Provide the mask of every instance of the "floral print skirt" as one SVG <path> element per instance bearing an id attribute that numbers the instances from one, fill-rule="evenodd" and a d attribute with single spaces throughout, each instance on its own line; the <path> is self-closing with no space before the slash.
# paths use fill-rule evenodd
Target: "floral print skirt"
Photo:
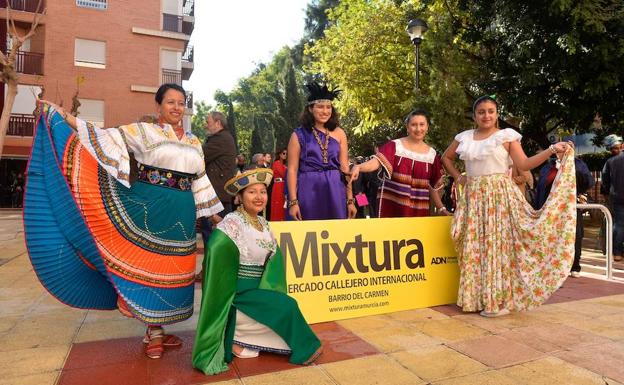
<path id="1" fill-rule="evenodd" d="M 547 201 L 540 210 L 534 210 L 508 176 L 504 174 L 469 177 L 458 204 L 452 225 L 452 237 L 459 257 L 460 279 L 457 303 L 466 312 L 478 311 L 495 312 L 500 309 L 521 310 L 533 308 L 542 304 L 559 288 L 568 275 L 574 254 L 576 215 L 576 186 L 573 154 L 571 150 L 564 157 Z"/>

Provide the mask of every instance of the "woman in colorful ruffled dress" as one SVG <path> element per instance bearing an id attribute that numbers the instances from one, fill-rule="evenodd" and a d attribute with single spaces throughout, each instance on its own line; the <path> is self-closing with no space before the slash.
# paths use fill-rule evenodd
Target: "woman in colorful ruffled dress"
<path id="1" fill-rule="evenodd" d="M 201 142 L 193 135 L 184 131 L 181 122 L 186 104 L 184 88 L 174 84 L 165 84 L 158 89 L 155 98 L 160 120 L 157 124 L 137 123 L 106 129 L 102 129 L 72 116 L 61 107 L 45 102 L 35 135 L 29 164 L 24 213 L 24 224 L 28 249 L 34 269 L 43 285 L 62 302 L 73 307 L 107 310 L 115 309 L 148 325 L 144 341 L 146 356 L 160 359 L 166 346 L 181 345 L 179 337 L 164 334 L 162 325 L 183 321 L 193 314 L 196 249 L 195 221 L 200 217 L 211 217 L 215 222 L 221 219 L 214 215 L 223 209 L 205 172 Z M 130 153 L 139 162 L 137 181 L 130 181 Z"/>
<path id="2" fill-rule="evenodd" d="M 436 188 L 442 177 L 441 159 L 435 150 L 424 142 L 429 128 L 429 120 L 424 110 L 414 110 L 406 117 L 405 123 L 408 136 L 390 141 L 381 146 L 376 154 L 369 160 L 352 168 L 352 181 L 356 179 L 360 172 L 370 172 L 382 169 L 382 181 L 377 193 L 379 218 L 430 216 L 430 198 L 440 214 L 449 214 L 443 204 Z"/>
<path id="3" fill-rule="evenodd" d="M 287 205 L 290 217 L 297 220 L 343 219 L 355 217 L 357 213 L 350 183 L 346 186 L 349 173 L 347 136 L 338 124 L 338 115 L 331 102 L 338 96 L 338 90 L 329 90 L 326 85 L 322 86 L 316 83 L 307 84 L 309 93 L 307 105 L 300 119 L 301 126 L 291 136 L 288 146 L 288 154 L 287 187 L 289 198 Z"/>
<path id="4" fill-rule="evenodd" d="M 228 181 L 224 187 L 227 192 L 237 197 L 241 204 L 236 211 L 227 215 L 210 237 L 204 262 L 203 294 L 193 353 L 193 366 L 207 374 L 215 374 L 228 370 L 226 362 L 231 362 L 234 356 L 241 358 L 255 358 L 263 351 L 290 355 L 290 363 L 305 365 L 315 360 L 321 352 L 321 343 L 306 322 L 298 307 L 297 302 L 286 294 L 285 271 L 283 257 L 266 220 L 260 215 L 267 203 L 267 186 L 271 183 L 272 169 L 258 168 L 244 172 Z"/>
<path id="5" fill-rule="evenodd" d="M 498 105 L 493 97 L 484 96 L 477 99 L 473 106 L 473 117 L 478 128 L 459 133 L 443 155 L 442 162 L 449 174 L 464 187 L 458 202 L 452 225 L 452 235 L 459 258 L 460 278 L 457 304 L 466 312 L 480 311 L 482 316 L 493 317 L 507 314 L 511 311 L 530 309 L 543 304 L 567 277 L 574 254 L 576 202 L 573 150 L 567 142 L 560 142 L 527 159 L 520 143 L 521 135 L 512 129 L 498 129 Z M 521 170 L 530 170 L 547 161 L 553 153 L 565 153 L 548 200 L 541 210 L 535 211 L 514 184 L 507 171 L 512 163 Z M 452 163 L 457 154 L 464 162 L 467 174 L 463 177 Z"/>

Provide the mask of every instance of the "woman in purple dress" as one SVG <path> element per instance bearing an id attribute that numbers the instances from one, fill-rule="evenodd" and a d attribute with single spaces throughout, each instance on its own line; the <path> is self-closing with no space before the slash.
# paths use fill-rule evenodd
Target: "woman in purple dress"
<path id="1" fill-rule="evenodd" d="M 349 180 L 341 174 L 349 175 L 347 138 L 344 132 L 338 125 L 338 115 L 331 104 L 338 94 L 339 90 L 329 90 L 327 86 L 311 83 L 306 86 L 310 92 L 307 105 L 300 119 L 301 126 L 292 134 L 288 146 L 288 159 L 290 159 L 287 175 L 289 201 L 287 205 L 290 216 L 296 220 L 308 220 L 353 218 L 357 212 L 350 185 L 345 185 L 344 180 Z"/>

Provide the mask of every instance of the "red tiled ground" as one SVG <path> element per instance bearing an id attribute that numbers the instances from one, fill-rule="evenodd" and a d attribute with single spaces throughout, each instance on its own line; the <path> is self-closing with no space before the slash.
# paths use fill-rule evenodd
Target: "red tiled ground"
<path id="1" fill-rule="evenodd" d="M 207 376 L 191 367 L 191 355 L 194 333 L 189 331 L 176 334 L 184 340 L 182 347 L 167 349 L 161 359 L 153 360 L 146 357 L 143 353 L 143 346 L 140 342 L 140 337 L 98 341 L 74 344 L 67 359 L 57 385 L 80 385 L 94 383 L 101 385 L 188 385 L 233 379 L 299 367 L 288 362 L 288 357 L 274 354 L 262 353 L 259 358 L 246 360 L 236 358 L 230 366 L 230 370 L 217 376 Z M 315 324 L 312 328 L 324 344 L 324 352 L 316 363 L 325 363 L 339 361 L 379 353 L 375 348 L 335 322 Z"/>

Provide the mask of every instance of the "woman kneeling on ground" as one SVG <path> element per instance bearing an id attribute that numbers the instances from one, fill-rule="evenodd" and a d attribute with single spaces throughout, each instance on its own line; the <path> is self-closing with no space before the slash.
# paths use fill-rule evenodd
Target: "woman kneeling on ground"
<path id="1" fill-rule="evenodd" d="M 321 343 L 308 325 L 295 300 L 286 294 L 286 283 L 283 257 L 266 220 L 257 214 L 263 211 L 267 203 L 267 188 L 272 178 L 272 169 L 259 168 L 242 173 L 226 182 L 225 191 L 237 196 L 241 204 L 237 210 L 227 215 L 212 234 L 209 240 L 204 265 L 203 295 L 193 354 L 193 366 L 207 374 L 216 374 L 228 370 L 226 362 L 231 362 L 234 356 L 241 358 L 257 357 L 260 351 L 289 354 L 291 363 L 306 365 L 315 360 L 321 353 Z"/>

